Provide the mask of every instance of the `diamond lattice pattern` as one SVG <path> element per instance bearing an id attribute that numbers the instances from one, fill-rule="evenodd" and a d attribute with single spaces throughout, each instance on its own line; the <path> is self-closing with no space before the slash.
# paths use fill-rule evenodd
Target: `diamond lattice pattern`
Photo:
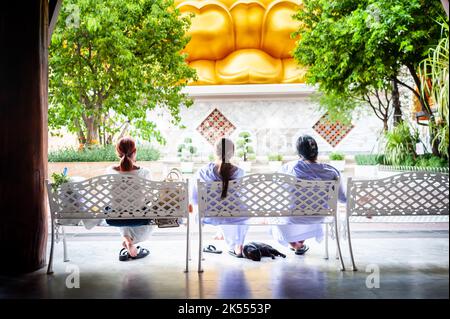
<path id="1" fill-rule="evenodd" d="M 284 174 L 252 174 L 236 180 L 230 181 L 226 199 L 221 199 L 222 182 L 199 183 L 199 196 L 202 203 L 202 217 L 266 217 L 289 216 L 333 216 L 337 203 L 337 181 L 315 181 L 299 180 L 292 176 Z"/>
<path id="2" fill-rule="evenodd" d="M 329 117 L 328 113 L 325 113 L 313 127 L 313 129 L 333 147 L 334 147 L 342 141 L 354 127 L 353 125 L 345 125 L 339 122 L 331 121 Z"/>
<path id="3" fill-rule="evenodd" d="M 230 135 L 236 128 L 218 109 L 214 109 L 205 119 L 198 127 L 197 130 L 209 143 L 213 145 L 219 138 Z"/>
<path id="4" fill-rule="evenodd" d="M 185 217 L 188 203 L 187 182 L 158 182 L 146 180 L 136 176 L 114 174 L 98 176 L 81 182 L 63 184 L 56 192 L 49 190 L 50 207 L 55 218 L 66 219 L 76 218 L 91 219 L 112 218 L 116 219 L 125 218 L 134 218 Z"/>
<path id="5" fill-rule="evenodd" d="M 449 182 L 448 175 L 444 174 L 427 172 L 411 172 L 397 175 L 383 179 L 377 180 L 351 181 L 348 191 L 348 196 L 351 201 L 348 214 L 351 216 L 392 216 L 421 215 L 449 215 Z"/>

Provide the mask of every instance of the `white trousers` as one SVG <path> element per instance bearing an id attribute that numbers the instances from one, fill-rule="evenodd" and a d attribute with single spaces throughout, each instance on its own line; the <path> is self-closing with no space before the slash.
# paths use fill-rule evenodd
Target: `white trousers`
<path id="1" fill-rule="evenodd" d="M 147 240 L 153 231 L 155 226 L 151 225 L 141 225 L 143 226 L 127 227 L 119 227 L 120 234 L 124 237 L 128 237 L 132 239 L 134 244 Z"/>
<path id="2" fill-rule="evenodd" d="M 233 249 L 237 245 L 243 245 L 249 226 L 247 225 L 220 225 L 221 228 L 224 236 L 224 239 L 227 245 L 230 250 Z"/>
<path id="3" fill-rule="evenodd" d="M 318 242 L 322 241 L 323 237 L 324 237 L 322 224 L 296 224 L 298 225 L 291 224 L 286 225 L 274 225 L 271 229 L 272 235 L 281 245 L 288 246 L 290 242 L 294 242 L 301 241 L 312 238 L 315 238 Z"/>

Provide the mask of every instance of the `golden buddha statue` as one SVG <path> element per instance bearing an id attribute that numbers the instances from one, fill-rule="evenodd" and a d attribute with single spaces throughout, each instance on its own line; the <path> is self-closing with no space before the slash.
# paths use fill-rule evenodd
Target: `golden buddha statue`
<path id="1" fill-rule="evenodd" d="M 291 34 L 299 28 L 299 22 L 292 18 L 301 4 L 300 0 L 195 0 L 191 1 L 183 0 L 175 0 L 176 7 L 184 14 L 195 13 L 188 34 L 192 38 L 183 52 L 188 53 L 187 62 L 197 70 L 198 80 L 190 85 L 242 84 L 293 83 L 304 83 L 305 69 L 297 65 L 291 54 L 295 46 L 295 39 L 291 39 Z"/>

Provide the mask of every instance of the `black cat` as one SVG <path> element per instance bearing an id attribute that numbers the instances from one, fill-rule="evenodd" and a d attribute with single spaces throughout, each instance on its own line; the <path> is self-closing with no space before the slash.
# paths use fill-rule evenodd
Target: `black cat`
<path id="1" fill-rule="evenodd" d="M 274 260 L 276 256 L 280 256 L 284 258 L 286 257 L 286 256 L 271 246 L 263 243 L 253 242 L 252 242 L 245 245 L 244 244 L 243 251 L 243 256 L 254 261 L 260 261 L 262 257 L 270 257 Z"/>

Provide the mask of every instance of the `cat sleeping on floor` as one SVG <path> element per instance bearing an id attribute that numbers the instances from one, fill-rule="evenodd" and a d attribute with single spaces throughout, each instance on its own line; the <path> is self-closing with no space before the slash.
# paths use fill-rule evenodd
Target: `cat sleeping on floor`
<path id="1" fill-rule="evenodd" d="M 244 244 L 243 251 L 243 256 L 254 261 L 260 261 L 262 257 L 270 257 L 274 260 L 276 256 L 280 256 L 284 258 L 286 257 L 286 256 L 271 246 L 267 244 L 255 242 L 252 242 L 245 245 Z"/>

